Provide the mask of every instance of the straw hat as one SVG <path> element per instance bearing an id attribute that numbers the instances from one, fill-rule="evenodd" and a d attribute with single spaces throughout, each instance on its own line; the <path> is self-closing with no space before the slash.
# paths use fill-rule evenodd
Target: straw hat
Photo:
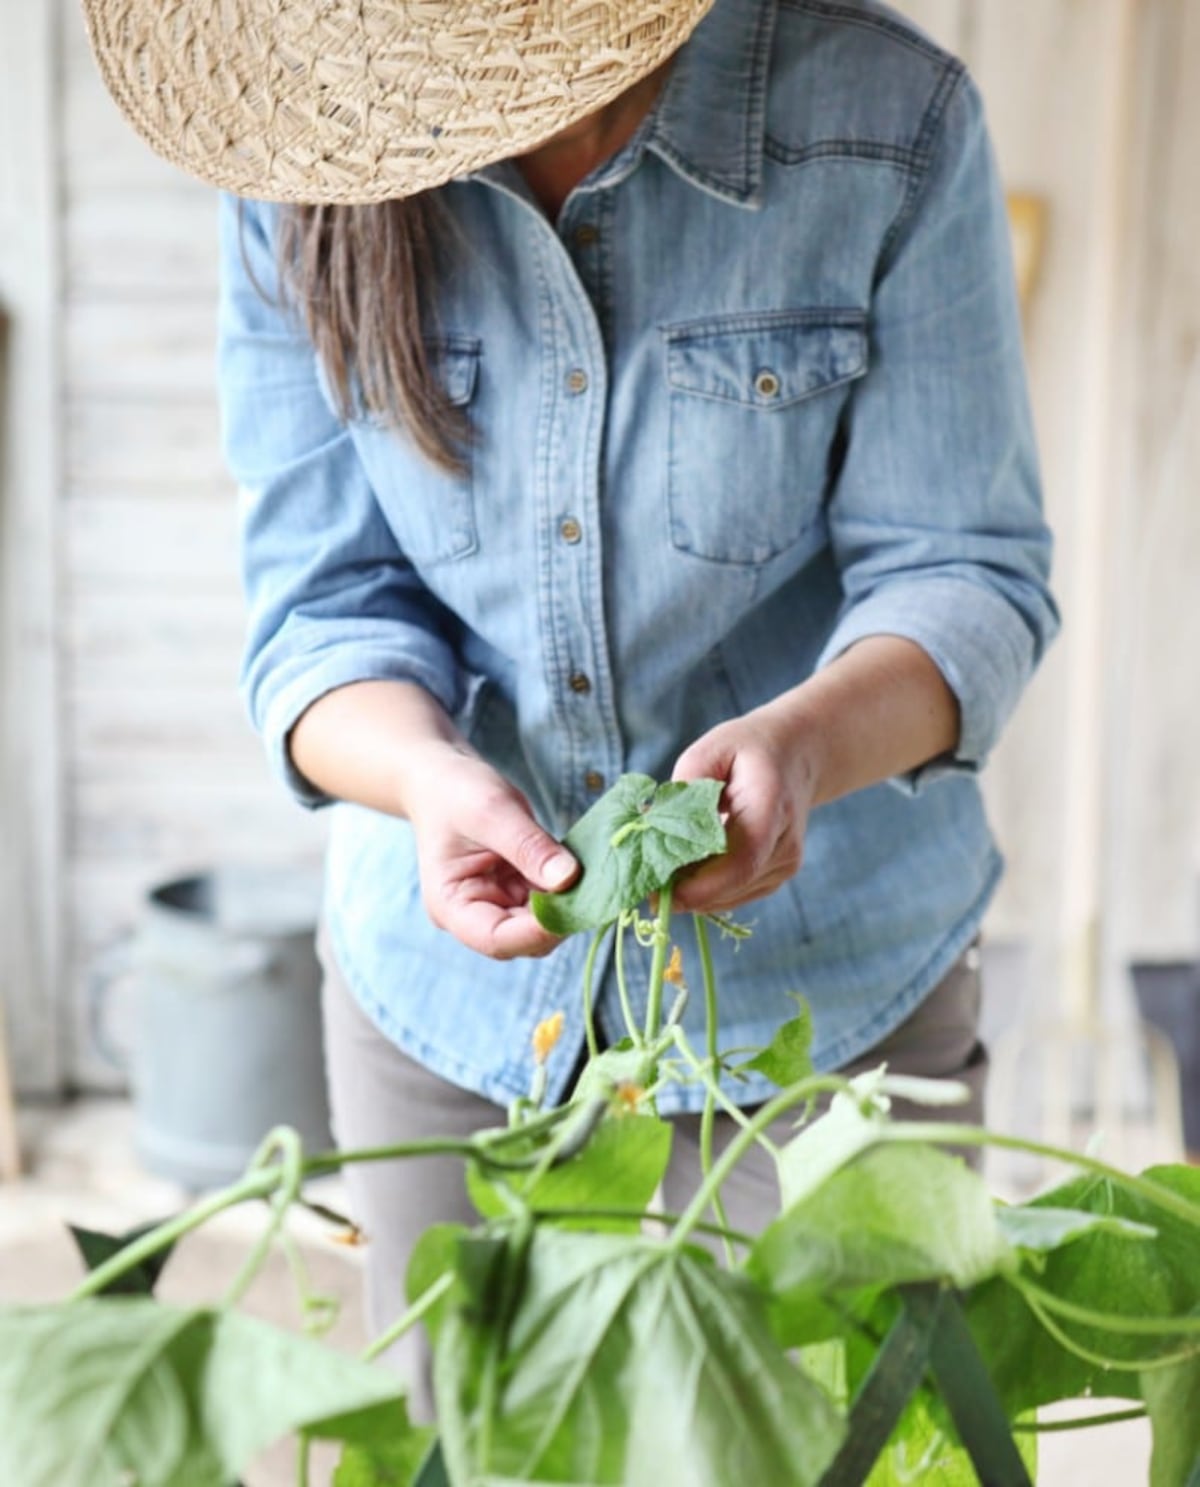
<path id="1" fill-rule="evenodd" d="M 82 0 L 91 42 L 106 85 L 128 120 L 158 154 L 212 185 L 259 198 L 310 203 L 368 203 L 413 193 L 532 147 L 612 100 L 670 56 L 686 39 L 714 0 L 376 0 Z"/>

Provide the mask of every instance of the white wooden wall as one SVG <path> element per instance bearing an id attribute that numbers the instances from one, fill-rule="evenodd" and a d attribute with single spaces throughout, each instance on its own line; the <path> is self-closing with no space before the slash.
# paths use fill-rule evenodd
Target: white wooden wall
<path id="1" fill-rule="evenodd" d="M 1194 956 L 1200 943 L 1200 168 L 1200 6 L 1193 0 L 1153 0 L 1144 6 L 1137 61 L 1139 88 L 1133 134 L 1136 169 L 1131 185 L 1129 220 L 1133 225 L 1127 294 L 1120 329 L 1121 369 L 1118 406 L 1129 424 L 1113 544 L 1118 559 L 1109 589 L 1114 683 L 1105 727 L 1112 744 L 1109 790 L 1111 829 L 1105 867 L 1111 952 Z"/>
<path id="2" fill-rule="evenodd" d="M 1044 195 L 1051 211 L 1045 261 L 1027 325 L 1027 349 L 1050 516 L 1057 535 L 1056 584 L 1064 612 L 1064 634 L 1024 703 L 987 780 L 993 814 L 1011 869 L 992 916 L 992 930 L 1033 942 L 1045 998 L 1062 995 L 1071 983 L 1090 912 L 1099 911 L 1100 982 L 1112 1009 L 1128 999 L 1125 968 L 1132 959 L 1200 955 L 1200 587 L 1200 253 L 1200 182 L 1193 149 L 1200 134 L 1200 7 L 1192 0 L 900 0 L 901 7 L 965 57 L 985 92 L 1001 166 L 1010 187 Z"/>
<path id="3" fill-rule="evenodd" d="M 56 990 L 61 984 L 64 939 L 61 922 L 62 816 L 56 630 L 59 465 L 57 432 L 51 414 L 58 398 L 58 262 L 55 217 L 57 96 L 54 88 L 56 45 L 53 12 L 42 6 L 0 5 L 0 355 L 0 685 L 0 1013 L 8 1027 L 11 1063 L 25 1088 L 48 1092 L 58 1087 L 65 1069 Z"/>
<path id="4" fill-rule="evenodd" d="M 41 679 L 19 750 L 11 700 L 5 700 L 6 773 L 0 777 L 2 904 L 0 983 L 8 988 L 26 1084 L 44 1087 L 63 1074 L 93 1085 L 111 1078 L 89 1045 L 82 1010 L 87 966 L 132 920 L 145 887 L 167 876 L 228 856 L 314 854 L 321 831 L 270 783 L 233 691 L 242 620 L 234 573 L 232 489 L 220 466 L 212 385 L 215 240 L 212 195 L 156 161 L 120 120 L 93 71 L 74 0 L 52 0 L 0 13 L 0 129 L 19 126 L 36 148 L 0 154 L 25 174 L 0 185 L 0 291 L 20 298 L 26 416 L 16 483 L 25 544 L 0 593 L 12 613 L 15 568 L 38 624 L 6 625 L 8 670 Z M 991 920 L 994 932 L 1031 941 L 1046 967 L 1044 996 L 1056 994 L 1058 953 L 1087 909 L 1086 881 L 1103 886 L 1109 979 L 1131 953 L 1184 953 L 1196 944 L 1200 839 L 1200 689 L 1194 680 L 1200 639 L 1200 506 L 1191 495 L 1200 472 L 1200 204 L 1193 155 L 1200 128 L 1200 9 L 1195 0 L 900 0 L 900 7 L 967 59 L 983 88 L 1007 185 L 1045 196 L 1051 213 L 1046 254 L 1027 325 L 1030 368 L 1067 630 L 1029 695 L 991 770 L 988 797 L 1011 870 Z M 1086 684 L 1090 634 L 1103 636 L 1103 689 Z M 1104 809 L 1095 851 L 1088 850 L 1085 803 L 1099 796 Z M 1127 66 L 1137 89 L 1128 129 L 1116 102 Z M 1078 719 L 1095 718 L 1096 750 L 1078 751 Z M 15 37 L 43 66 L 14 66 Z M 15 802 L 27 823 L 18 852 L 12 849 Z M 1081 840 L 1095 871 L 1077 871 Z"/>
<path id="5" fill-rule="evenodd" d="M 66 890 L 73 1074 L 94 1084 L 108 1075 L 88 1045 L 83 1008 L 87 970 L 98 952 L 129 926 L 147 885 L 218 860 L 314 855 L 319 848 L 320 824 L 296 809 L 267 777 L 260 746 L 246 722 L 234 687 L 243 619 L 236 578 L 234 492 L 221 464 L 214 393 L 215 195 L 159 162 L 131 133 L 102 89 L 73 0 L 59 0 L 62 16 L 64 443 L 62 538 L 62 674 L 67 842 Z"/>

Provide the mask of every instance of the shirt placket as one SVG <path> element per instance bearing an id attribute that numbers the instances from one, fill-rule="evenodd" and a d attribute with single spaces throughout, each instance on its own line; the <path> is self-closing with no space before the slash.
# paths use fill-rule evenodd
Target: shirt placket
<path id="1" fill-rule="evenodd" d="M 624 748 L 619 726 L 606 620 L 603 575 L 604 428 L 609 372 L 599 318 L 601 217 L 595 196 L 569 199 L 556 228 L 539 214 L 537 236 L 541 278 L 544 377 L 538 489 L 540 604 L 546 670 L 560 741 L 561 772 L 557 808 L 565 823 L 582 813 L 623 770 Z"/>

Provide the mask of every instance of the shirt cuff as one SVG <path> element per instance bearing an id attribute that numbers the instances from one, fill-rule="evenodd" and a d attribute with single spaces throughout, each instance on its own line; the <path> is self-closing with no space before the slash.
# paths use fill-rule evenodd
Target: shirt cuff
<path id="1" fill-rule="evenodd" d="M 938 779 L 979 772 L 1032 673 L 1035 661 L 1034 637 L 1013 607 L 984 584 L 950 576 L 884 584 L 844 613 L 818 658 L 817 669 L 826 666 L 860 640 L 879 635 L 897 636 L 916 643 L 930 656 L 958 701 L 962 721 L 957 749 L 891 781 L 906 793 L 915 794 Z"/>
<path id="2" fill-rule="evenodd" d="M 466 681 L 457 667 L 448 672 L 437 641 L 427 640 L 431 655 L 422 655 L 420 643 L 398 653 L 394 642 L 390 645 L 340 647 L 315 657 L 296 657 L 275 682 L 265 706 L 261 730 L 273 770 L 301 805 L 314 810 L 333 803 L 333 798 L 306 779 L 292 762 L 288 744 L 291 731 L 304 712 L 321 697 L 340 687 L 361 681 L 388 680 L 415 682 L 431 694 L 456 721 L 471 709 L 478 688 Z"/>

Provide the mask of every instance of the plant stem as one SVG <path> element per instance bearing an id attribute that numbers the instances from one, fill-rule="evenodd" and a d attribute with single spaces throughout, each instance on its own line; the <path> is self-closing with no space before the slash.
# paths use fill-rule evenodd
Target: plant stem
<path id="1" fill-rule="evenodd" d="M 342 1152 L 322 1153 L 308 1159 L 304 1165 L 305 1177 L 322 1176 L 353 1163 L 438 1155 L 457 1155 L 503 1171 L 525 1171 L 534 1163 L 529 1159 L 506 1159 L 493 1154 L 489 1147 L 502 1144 L 505 1133 L 489 1140 L 431 1139 L 374 1148 L 365 1148 Z M 516 1129 L 515 1133 L 526 1137 L 535 1127 L 535 1121 Z"/>
<path id="2" fill-rule="evenodd" d="M 1030 1294 L 1018 1278 L 1007 1277 L 1010 1283 L 1022 1296 L 1030 1310 L 1042 1326 L 1059 1345 L 1082 1360 L 1103 1370 L 1138 1373 L 1171 1368 L 1200 1354 L 1200 1343 L 1147 1359 L 1124 1360 L 1094 1351 L 1078 1342 L 1056 1323 L 1048 1311 L 1034 1295 Z"/>
<path id="3" fill-rule="evenodd" d="M 294 1239 L 284 1229 L 278 1233 L 277 1240 L 288 1266 L 300 1305 L 304 1330 L 311 1336 L 322 1336 L 337 1320 L 341 1310 L 339 1300 L 334 1296 L 317 1293 L 313 1289 L 308 1267 Z"/>
<path id="4" fill-rule="evenodd" d="M 1020 1288 L 1023 1294 L 1028 1293 L 1042 1305 L 1066 1319 L 1100 1330 L 1135 1336 L 1200 1336 L 1200 1316 L 1187 1316 L 1179 1318 L 1134 1316 L 1100 1312 L 1071 1302 L 1046 1290 L 1024 1277 L 1020 1278 Z"/>
<path id="5" fill-rule="evenodd" d="M 628 1034 L 635 1047 L 643 1047 L 642 1035 L 634 1016 L 630 1000 L 625 968 L 624 953 L 624 940 L 626 925 L 626 915 L 622 914 L 617 920 L 615 936 L 615 956 L 618 993 L 623 1016 Z"/>
<path id="6" fill-rule="evenodd" d="M 744 1129 L 751 1125 L 751 1117 L 725 1094 L 710 1072 L 711 1065 L 697 1056 L 680 1027 L 676 1025 L 672 1030 L 672 1043 L 696 1079 L 704 1083 L 708 1091 L 729 1117 Z M 768 1137 L 760 1133 L 758 1143 L 774 1158 L 778 1158 L 778 1149 Z M 680 1079 L 681 1083 L 691 1082 Z"/>
<path id="7" fill-rule="evenodd" d="M 302 1148 L 298 1134 L 290 1128 L 280 1127 L 269 1133 L 251 1162 L 250 1171 L 268 1169 L 271 1156 L 278 1152 L 279 1182 L 271 1198 L 271 1214 L 267 1225 L 228 1289 L 222 1303 L 223 1307 L 232 1307 L 240 1300 L 264 1263 L 276 1236 L 285 1220 L 288 1209 L 299 1194 L 304 1174 Z"/>
<path id="8" fill-rule="evenodd" d="M 365 1349 L 361 1355 L 363 1361 L 372 1361 L 407 1332 L 430 1311 L 454 1283 L 455 1275 L 453 1271 L 447 1271 L 429 1286 L 416 1301 L 402 1315 Z"/>
<path id="9" fill-rule="evenodd" d="M 75 1301 L 100 1293 L 115 1280 L 134 1268 L 144 1260 L 175 1243 L 182 1237 L 221 1212 L 244 1202 L 269 1196 L 279 1184 L 280 1174 L 278 1168 L 252 1172 L 234 1184 L 211 1195 L 184 1213 L 164 1222 L 127 1246 L 95 1269 L 71 1292 L 68 1301 Z"/>
<path id="10" fill-rule="evenodd" d="M 911 1142 L 952 1145 L 995 1146 L 1003 1149 L 1016 1150 L 1058 1161 L 1105 1178 L 1181 1219 L 1193 1227 L 1200 1229 L 1200 1207 L 1149 1179 L 1126 1173 L 1089 1155 L 1018 1137 L 992 1132 L 978 1126 L 928 1122 L 898 1122 L 880 1127 L 880 1139 L 884 1141 Z"/>
<path id="11" fill-rule="evenodd" d="M 310 1481 L 310 1464 L 311 1438 L 305 1434 L 301 1434 L 297 1441 L 297 1464 L 296 1479 L 297 1487 L 309 1487 Z"/>
<path id="12" fill-rule="evenodd" d="M 1147 1417 L 1148 1411 L 1142 1407 L 1089 1416 L 1083 1416 L 1066 1420 L 1013 1422 L 1010 1427 L 1014 1433 L 1026 1433 L 1041 1434 L 1076 1430 L 1143 1419 Z"/>
<path id="13" fill-rule="evenodd" d="M 823 1092 L 842 1092 L 852 1088 L 847 1080 L 835 1075 L 816 1075 L 799 1082 L 762 1106 L 725 1149 L 676 1224 L 670 1242 L 673 1248 L 681 1248 L 691 1230 L 696 1227 L 712 1198 L 746 1152 L 774 1121 L 796 1106 Z"/>
<path id="14" fill-rule="evenodd" d="M 700 1135 L 700 1155 L 702 1176 L 706 1180 L 711 1174 L 713 1162 L 713 1133 L 716 1100 L 721 1096 L 719 1081 L 718 1011 L 715 976 L 707 927 L 702 916 L 692 916 L 701 966 L 704 996 L 707 1067 L 709 1073 L 708 1088 L 701 1118 Z M 712 1212 L 718 1224 L 728 1226 L 728 1217 L 719 1190 L 714 1189 L 712 1197 Z M 729 1240 L 724 1240 L 723 1245 L 727 1266 L 733 1268 L 734 1258 Z"/>
<path id="15" fill-rule="evenodd" d="M 647 1043 L 653 1043 L 659 1034 L 662 1015 L 663 985 L 670 939 L 669 935 L 673 886 L 669 881 L 659 892 L 658 910 L 654 924 L 654 945 L 650 972 L 644 1037 Z"/>
<path id="16" fill-rule="evenodd" d="M 256 1199 L 268 1198 L 280 1188 L 281 1169 L 275 1165 L 251 1170 L 237 1182 L 206 1197 L 192 1207 L 150 1230 L 91 1271 L 69 1295 L 69 1302 L 101 1293 L 115 1280 L 225 1210 Z M 432 1139 L 382 1147 L 316 1154 L 300 1163 L 303 1178 L 324 1176 L 354 1162 L 454 1154 L 501 1171 L 527 1171 L 536 1165 L 536 1158 L 506 1159 L 494 1155 L 489 1147 L 552 1128 L 574 1113 L 573 1107 L 563 1106 L 512 1132 L 505 1132 L 472 1141 Z"/>
<path id="17" fill-rule="evenodd" d="M 583 973 L 582 1005 L 587 1049 L 589 1060 L 599 1057 L 599 1048 L 594 1019 L 593 984 L 595 967 L 600 947 L 607 932 L 607 927 L 603 927 L 595 932 L 588 950 Z"/>
<path id="18" fill-rule="evenodd" d="M 590 1220 L 627 1220 L 631 1222 L 646 1222 L 672 1226 L 678 1222 L 679 1215 L 671 1212 L 640 1208 L 600 1207 L 575 1208 L 571 1207 L 543 1207 L 534 1205 L 529 1211 L 535 1220 L 577 1219 L 586 1222 Z M 699 1220 L 694 1226 L 696 1230 L 716 1236 L 746 1247 L 752 1246 L 755 1241 L 753 1236 L 731 1227 Z"/>

